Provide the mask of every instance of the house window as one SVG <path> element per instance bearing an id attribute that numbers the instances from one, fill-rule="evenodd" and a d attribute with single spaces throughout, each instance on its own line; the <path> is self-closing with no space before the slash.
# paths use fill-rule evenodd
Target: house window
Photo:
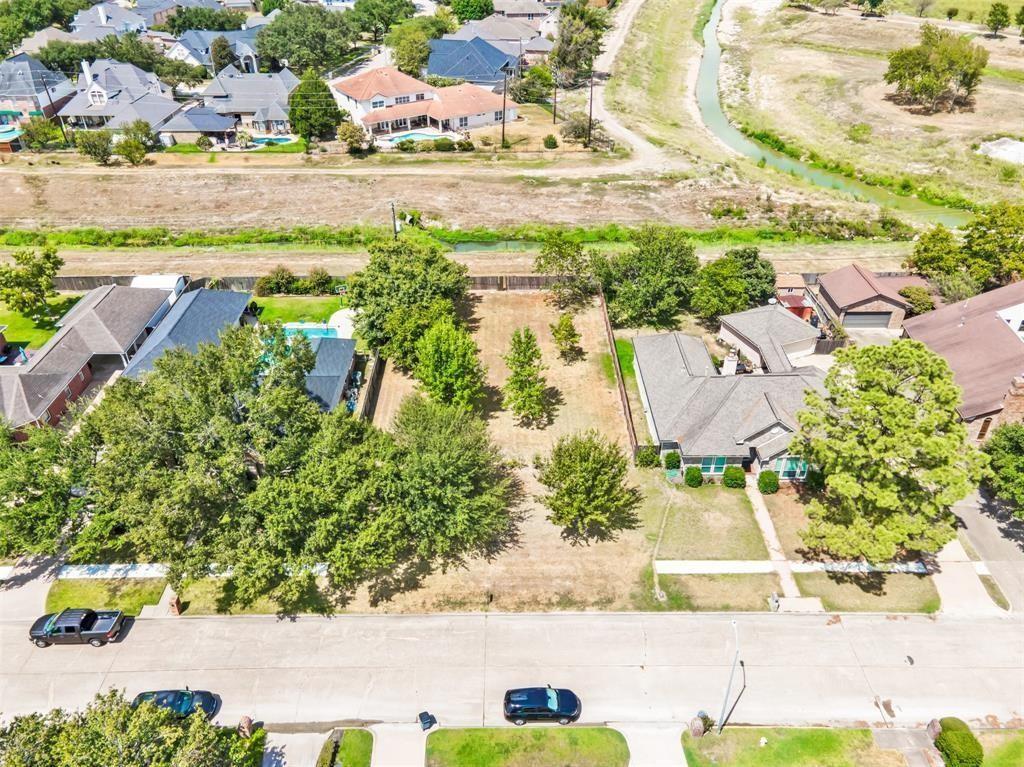
<path id="1" fill-rule="evenodd" d="M 722 456 L 706 456 L 701 458 L 701 470 L 702 474 L 709 474 L 713 475 L 722 474 L 726 465 L 726 457 Z"/>
<path id="2" fill-rule="evenodd" d="M 84 381 L 85 376 L 84 375 L 84 371 L 80 371 L 78 374 L 78 380 L 80 381 Z"/>
<path id="3" fill-rule="evenodd" d="M 395 100 L 395 104 L 405 104 L 410 102 L 410 96 L 398 96 Z"/>
<path id="4" fill-rule="evenodd" d="M 72 391 L 70 387 L 71 386 L 66 386 L 64 392 L 65 396 L 69 398 L 72 396 Z"/>
<path id="5" fill-rule="evenodd" d="M 425 100 L 425 94 L 423 93 L 417 93 L 415 97 L 416 101 L 420 101 Z"/>
<path id="6" fill-rule="evenodd" d="M 371 108 L 376 109 L 382 108 L 386 105 L 384 100 L 372 100 L 371 103 Z"/>
<path id="7" fill-rule="evenodd" d="M 461 128 L 468 127 L 468 117 L 458 117 L 458 126 Z"/>
<path id="8" fill-rule="evenodd" d="M 496 122 L 500 122 L 502 120 L 503 116 L 503 112 L 504 111 L 500 110 L 494 113 L 494 119 Z"/>
<path id="9" fill-rule="evenodd" d="M 783 457 L 775 460 L 775 470 L 781 479 L 802 479 L 806 477 L 807 471 L 807 464 L 801 459 L 794 457 Z"/>
<path id="10" fill-rule="evenodd" d="M 42 422 L 45 424 L 49 424 L 51 420 L 51 417 L 48 411 L 45 411 L 43 415 Z"/>
<path id="11" fill-rule="evenodd" d="M 982 423 L 980 430 L 979 430 L 977 439 L 981 440 L 985 439 L 990 428 L 992 423 L 992 418 L 987 416 Z"/>

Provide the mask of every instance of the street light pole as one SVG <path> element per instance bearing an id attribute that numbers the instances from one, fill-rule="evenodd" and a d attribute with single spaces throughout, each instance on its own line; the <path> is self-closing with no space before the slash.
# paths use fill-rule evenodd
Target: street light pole
<path id="1" fill-rule="evenodd" d="M 734 618 L 731 622 L 734 635 L 735 651 L 728 683 L 727 686 L 720 716 L 718 721 L 717 734 L 721 734 L 724 726 L 724 722 L 729 699 L 731 694 L 731 689 L 734 679 L 736 668 L 740 653 L 737 622 Z"/>

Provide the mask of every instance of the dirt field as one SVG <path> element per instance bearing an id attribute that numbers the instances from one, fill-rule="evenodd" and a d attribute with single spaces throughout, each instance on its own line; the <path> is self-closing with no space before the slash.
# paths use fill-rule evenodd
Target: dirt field
<path id="1" fill-rule="evenodd" d="M 726 36 L 731 39 L 725 57 L 727 87 L 723 95 L 732 120 L 772 131 L 800 148 L 812 149 L 828 159 L 850 163 L 859 170 L 929 185 L 946 194 L 959 194 L 978 202 L 1017 198 L 1024 194 L 1024 169 L 984 157 L 974 151 L 978 143 L 999 134 L 1020 135 L 1024 125 L 1024 46 L 1009 40 L 973 39 L 990 51 L 990 64 L 971 110 L 926 114 L 891 101 L 892 87 L 883 82 L 889 51 L 917 42 L 919 32 L 914 20 L 896 18 L 875 22 L 845 15 L 835 17 L 786 7 L 760 18 L 751 10 L 756 0 L 744 0 L 727 6 Z"/>
<path id="2" fill-rule="evenodd" d="M 393 602 L 376 608 L 391 611 L 508 609 L 626 609 L 633 606 L 645 566 L 649 563 L 662 507 L 655 502 L 645 505 L 642 528 L 622 534 L 618 541 L 573 547 L 561 539 L 559 529 L 546 520 L 543 509 L 529 499 L 520 531 L 520 545 L 491 562 L 474 561 L 463 571 L 431 574 L 421 589 L 397 596 Z M 558 391 L 561 401 L 551 425 L 541 430 L 517 427 L 508 411 L 489 409 L 487 416 L 492 436 L 509 456 L 524 463 L 520 473 L 528 496 L 541 491 L 530 465 L 534 454 L 547 452 L 559 436 L 594 427 L 622 445 L 626 443 L 625 429 L 616 394 L 605 378 L 597 356 L 607 348 L 599 310 L 595 306 L 575 318 L 587 357 L 569 366 L 558 360 L 547 325 L 558 316 L 541 292 L 476 292 L 472 324 L 491 387 L 501 387 L 508 372 L 500 356 L 506 352 L 513 329 L 526 325 L 535 331 L 541 347 L 548 383 Z M 393 370 L 386 370 L 373 422 L 386 428 L 404 395 L 414 390 L 416 384 Z M 364 593 L 349 609 L 372 609 Z"/>

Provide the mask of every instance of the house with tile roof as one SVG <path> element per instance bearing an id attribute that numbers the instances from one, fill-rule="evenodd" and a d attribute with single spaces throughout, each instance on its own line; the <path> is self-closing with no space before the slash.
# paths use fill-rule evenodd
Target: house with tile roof
<path id="1" fill-rule="evenodd" d="M 955 382 L 963 391 L 963 401 L 958 411 L 974 440 L 984 441 L 995 427 L 1003 423 L 1024 422 L 1024 282 L 1017 282 L 906 320 L 903 327 L 905 337 L 920 341 L 948 362 Z"/>
<path id="2" fill-rule="evenodd" d="M 107 59 L 99 59 L 94 62 L 82 61 L 82 74 L 79 78 L 77 92 L 57 114 L 74 129 L 104 129 L 117 130 L 136 120 L 145 120 L 156 131 L 183 107 L 173 99 L 171 88 L 157 78 L 155 74 L 147 72 L 134 65 Z"/>
<path id="3" fill-rule="evenodd" d="M 256 40 L 259 31 L 258 27 L 227 31 L 188 30 L 181 34 L 177 41 L 166 53 L 167 58 L 184 62 L 192 66 L 205 66 L 212 76 L 214 69 L 212 57 L 212 43 L 219 37 L 224 37 L 229 44 L 237 63 L 231 67 L 241 73 L 258 73 L 259 61 Z"/>
<path id="4" fill-rule="evenodd" d="M 73 37 L 79 42 L 95 42 L 110 36 L 120 37 L 127 34 L 141 34 L 147 30 L 147 23 L 141 15 L 111 2 L 100 2 L 88 8 L 77 12 L 69 25 Z"/>
<path id="5" fill-rule="evenodd" d="M 0 63 L 0 125 L 25 123 L 34 116 L 54 117 L 59 109 L 73 96 L 75 89 L 70 80 L 61 73 L 46 68 L 41 62 L 25 53 L 21 53 L 10 57 Z"/>
<path id="6" fill-rule="evenodd" d="M 899 290 L 911 286 L 928 288 L 928 284 L 923 278 L 913 275 L 882 277 L 855 263 L 821 276 L 818 282 L 818 293 L 826 310 L 831 314 L 833 321 L 847 328 L 879 328 L 900 329 L 910 306 L 909 302 L 899 294 Z"/>
<path id="7" fill-rule="evenodd" d="M 633 338 L 634 364 L 644 410 L 652 440 L 663 454 L 675 450 L 681 455 L 683 467 L 696 466 L 709 478 L 720 477 L 728 465 L 737 465 L 752 473 L 767 469 L 777 471 L 783 480 L 797 480 L 806 476 L 806 464 L 788 451 L 798 427 L 796 413 L 804 406 L 805 392 L 811 389 L 824 391 L 824 375 L 815 368 L 802 368 L 783 373 L 748 375 L 720 374 L 702 341 L 697 337 L 675 332 Z"/>
<path id="8" fill-rule="evenodd" d="M 765 306 L 753 308 L 745 311 L 721 316 L 718 337 L 722 342 L 735 349 L 752 363 L 753 367 L 772 373 L 792 372 L 796 361 L 813 353 L 820 331 L 790 312 L 777 302 Z"/>
<path id="9" fill-rule="evenodd" d="M 430 75 L 458 79 L 492 90 L 502 88 L 508 78 L 519 75 L 521 59 L 518 55 L 508 53 L 479 37 L 468 40 L 442 39 L 430 40 L 430 51 L 426 71 Z"/>
<path id="10" fill-rule="evenodd" d="M 0 415 L 15 432 L 31 424 L 56 424 L 65 413 L 69 404 L 81 396 L 91 382 L 96 368 L 123 369 L 144 344 L 150 332 L 159 325 L 169 308 L 171 292 L 167 290 L 109 285 L 89 291 L 57 324 L 58 329 L 54 336 L 38 350 L 12 357 L 13 364 L 0 365 Z"/>
<path id="11" fill-rule="evenodd" d="M 241 129 L 254 133 L 267 134 L 287 133 L 290 129 L 288 99 L 300 80 L 288 69 L 273 73 L 244 73 L 232 65 L 222 69 L 202 93 L 204 104 L 220 115 L 232 117 Z"/>
<path id="12" fill-rule="evenodd" d="M 518 105 L 496 93 L 469 83 L 449 87 L 435 88 L 392 67 L 379 67 L 351 77 L 339 78 L 329 83 L 339 105 L 375 135 L 387 135 L 422 128 L 432 128 L 442 132 L 463 131 L 489 126 L 516 119 L 518 111 Z"/>

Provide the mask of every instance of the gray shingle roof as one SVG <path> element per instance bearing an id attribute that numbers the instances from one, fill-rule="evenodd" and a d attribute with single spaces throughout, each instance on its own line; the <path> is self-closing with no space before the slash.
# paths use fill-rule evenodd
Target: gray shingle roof
<path id="1" fill-rule="evenodd" d="M 719 317 L 721 324 L 746 340 L 759 351 L 764 366 L 768 371 L 776 373 L 787 372 L 793 369 L 785 349 L 786 345 L 818 338 L 820 331 L 802 320 L 778 304 L 773 304 Z"/>
<path id="2" fill-rule="evenodd" d="M 146 29 L 146 20 L 138 14 L 109 2 L 101 2 L 76 13 L 70 25 L 72 32 L 77 40 L 95 41 L 111 35 L 120 36 L 129 32 L 138 32 Z"/>
<path id="3" fill-rule="evenodd" d="M 813 388 L 823 390 L 823 375 L 815 369 L 803 369 L 783 374 L 722 376 L 716 374 L 702 342 L 696 338 L 679 333 L 634 338 L 635 358 L 658 442 L 677 442 L 683 454 L 689 456 L 723 456 L 746 459 L 753 451 L 763 459 L 779 454 L 786 449 L 796 428 L 795 413 L 803 407 L 805 390 Z"/>
<path id="4" fill-rule="evenodd" d="M 277 73 L 241 73 L 233 67 L 226 67 L 217 76 L 202 94 L 206 105 L 213 108 L 220 114 L 255 114 L 259 109 L 276 104 L 286 113 L 288 98 L 300 80 L 287 69 Z"/>
<path id="5" fill-rule="evenodd" d="M 226 31 L 198 30 L 187 30 L 178 38 L 178 43 L 185 47 L 194 58 L 204 66 L 212 67 L 211 47 L 214 40 L 219 37 L 224 37 L 231 46 L 232 50 L 236 57 L 240 58 L 245 55 L 257 56 L 256 38 L 260 28 L 256 27 L 247 29 Z"/>
<path id="6" fill-rule="evenodd" d="M 456 39 L 467 40 L 477 37 L 487 40 L 530 40 L 539 36 L 539 32 L 521 19 L 508 18 L 498 14 L 493 14 L 483 19 L 467 22 L 454 33 L 444 35 L 445 39 Z"/>
<path id="7" fill-rule="evenodd" d="M 145 329 L 154 325 L 151 321 L 170 296 L 167 290 L 110 285 L 94 289 L 85 295 L 58 323 L 60 328 L 73 327 L 83 336 L 93 354 L 119 354 L 125 352 Z"/>
<path id="8" fill-rule="evenodd" d="M 0 63 L 0 99 L 18 99 L 29 98 L 46 100 L 46 87 L 52 90 L 63 87 L 61 95 L 71 88 L 65 87 L 69 80 L 62 74 L 48 69 L 38 60 L 23 53 L 11 57 Z"/>
<path id="9" fill-rule="evenodd" d="M 316 364 L 306 377 L 306 390 L 309 397 L 319 404 L 322 409 L 330 412 L 340 401 L 354 362 L 356 342 L 352 339 L 317 337 L 310 340 L 311 347 L 316 355 Z"/>
<path id="10" fill-rule="evenodd" d="M 194 352 L 201 343 L 217 343 L 222 332 L 238 322 L 250 299 L 249 293 L 200 289 L 181 295 L 155 331 L 150 335 L 126 368 L 123 375 L 137 377 L 152 369 L 155 361 L 166 351 L 172 348 L 180 347 Z"/>
<path id="11" fill-rule="evenodd" d="M 175 132 L 224 133 L 235 129 L 235 119 L 220 115 L 212 108 L 204 106 L 197 106 L 177 114 L 161 127 L 161 131 Z"/>

